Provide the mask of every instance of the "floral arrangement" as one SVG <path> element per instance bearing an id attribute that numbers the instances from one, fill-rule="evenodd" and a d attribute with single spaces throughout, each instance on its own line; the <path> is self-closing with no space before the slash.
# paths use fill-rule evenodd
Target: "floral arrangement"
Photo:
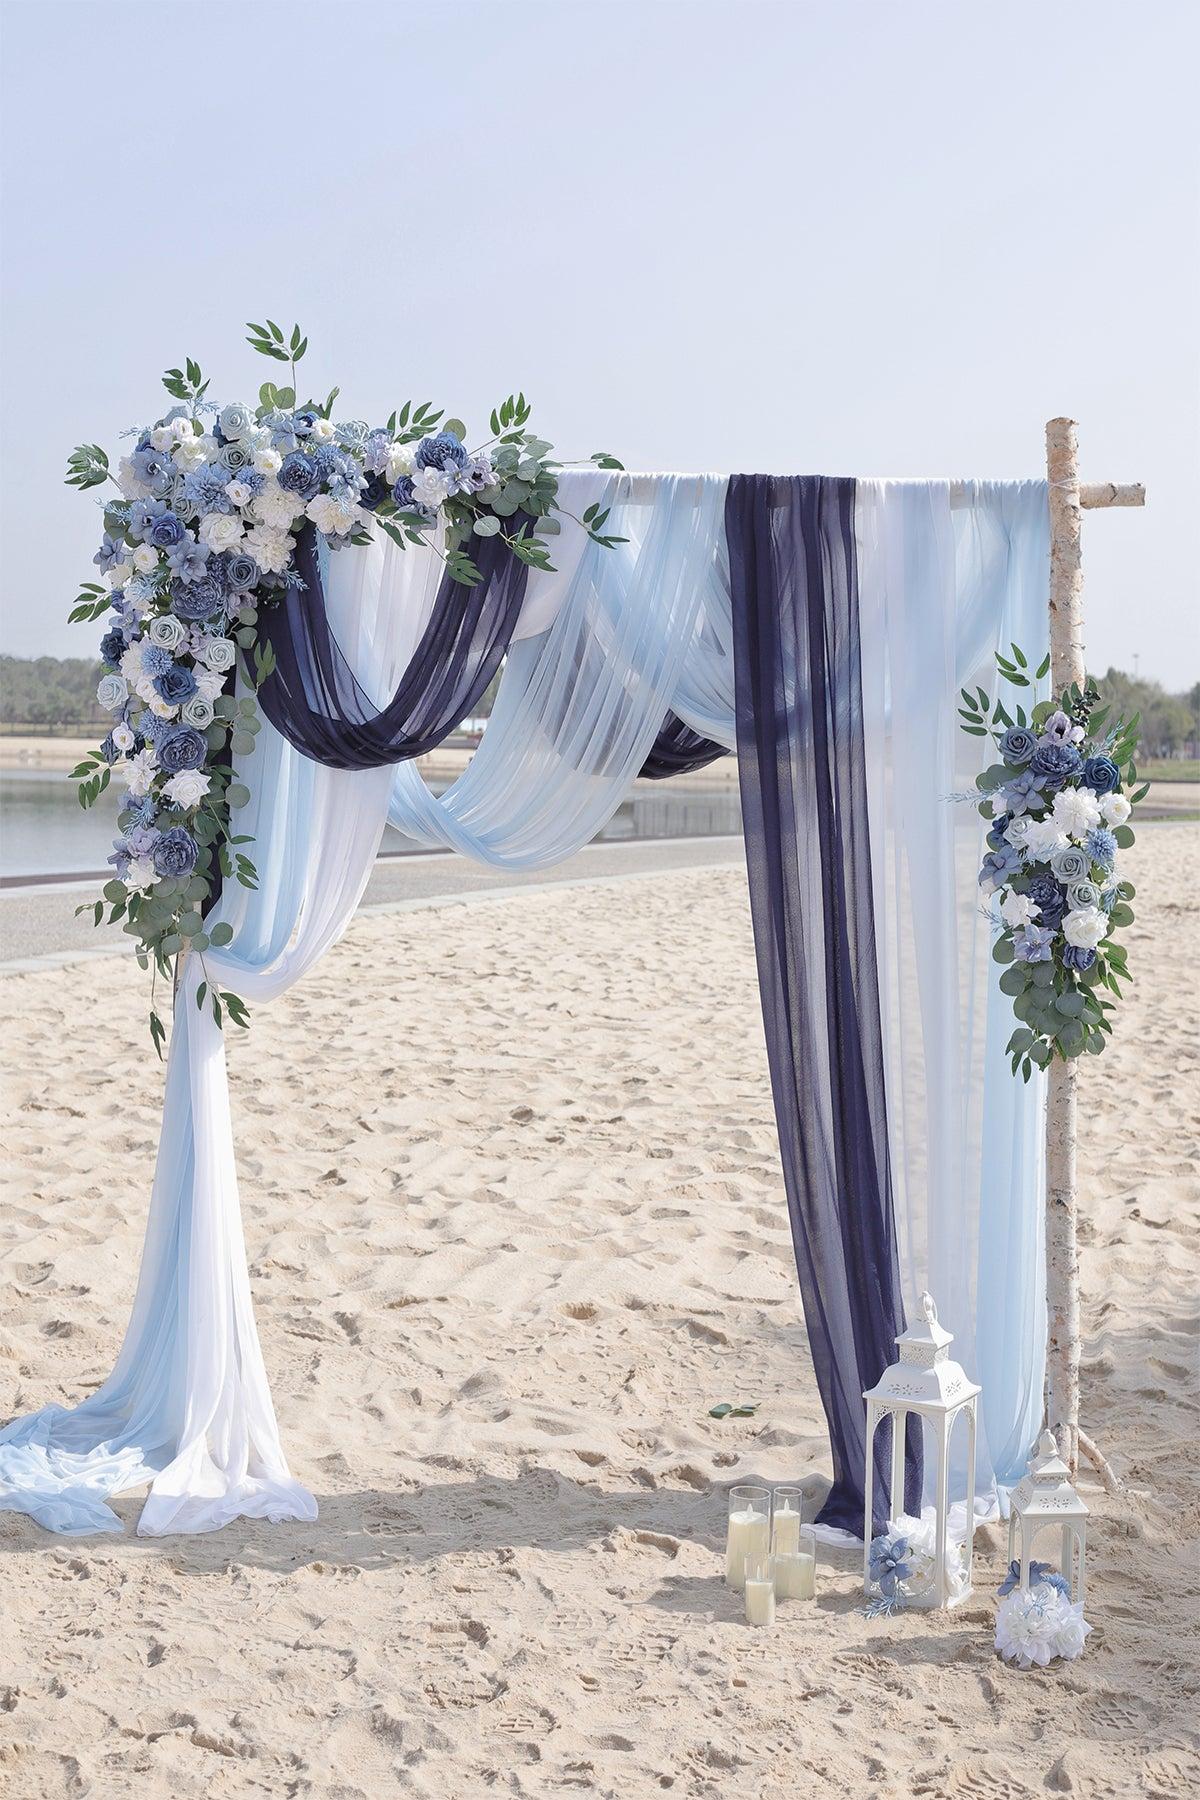
<path id="1" fill-rule="evenodd" d="M 1025 1590 L 1020 1587 L 1020 1566 L 1014 1560 L 998 1590 L 1001 1600 L 997 1615 L 995 1646 L 1002 1657 L 1023 1669 L 1046 1666 L 1056 1658 L 1072 1660 L 1080 1656 L 1092 1627 L 1084 1620 L 1082 1603 L 1072 1603 L 1068 1581 L 1046 1565 L 1035 1561 L 1030 1564 L 1030 1584 Z"/>
<path id="2" fill-rule="evenodd" d="M 260 725 L 255 694 L 275 665 L 266 631 L 272 605 L 300 580 L 293 563 L 298 531 L 309 524 L 332 550 L 367 543 L 376 524 L 399 548 L 426 544 L 442 558 L 453 581 L 469 588 L 481 579 L 469 551 L 473 538 L 499 537 L 530 567 L 551 569 L 549 540 L 560 530 L 557 471 L 548 442 L 529 431 L 530 408 L 523 394 L 510 396 L 490 415 L 491 437 L 470 450 L 465 426 L 428 402 L 397 408 L 382 428 L 332 419 L 337 387 L 322 401 L 298 400 L 297 369 L 308 342 L 297 325 L 288 336 L 271 320 L 250 326 L 249 344 L 265 357 L 290 365 L 289 385 L 262 384 L 258 405 L 211 403 L 201 368 L 190 358 L 162 378 L 175 404 L 152 424 L 132 430 L 133 447 L 113 472 L 100 445 L 78 446 L 69 457 L 67 483 L 82 490 L 113 484 L 103 503 L 103 538 L 94 560 L 104 580 L 84 584 L 69 615 L 72 622 L 105 619 L 98 698 L 114 719 L 101 745 L 73 770 L 83 807 L 93 805 L 116 771 L 124 783 L 110 880 L 92 909 L 95 922 L 122 922 L 143 968 L 153 968 L 149 1027 L 159 1055 L 166 1032 L 154 1002 L 154 977 L 170 975 L 174 956 L 230 942 L 231 927 L 205 924 L 223 879 L 256 886 L 256 869 L 231 819 L 251 793 L 233 774 L 232 759 L 250 756 Z M 206 978 L 196 994 L 218 1022 L 248 1023 L 244 1003 Z M 621 541 L 603 534 L 608 513 L 593 504 L 577 522 L 602 546 Z M 618 470 L 621 463 L 602 452 L 591 461 Z"/>
<path id="3" fill-rule="evenodd" d="M 922 1519 L 903 1514 L 872 1540 L 868 1563 L 870 1583 L 876 1591 L 865 1610 L 868 1617 L 888 1616 L 929 1591 L 933 1587 L 936 1564 L 935 1515 L 931 1512 Z M 962 1545 L 948 1538 L 945 1552 L 947 1592 L 952 1597 L 961 1592 L 967 1583 Z"/>
<path id="4" fill-rule="evenodd" d="M 1130 981 L 1126 953 L 1113 934 L 1133 920 L 1134 885 L 1117 874 L 1117 851 L 1135 842 L 1129 816 L 1149 785 L 1135 786 L 1138 715 L 1114 720 L 1091 681 L 1032 707 L 992 705 L 983 689 L 962 691 L 961 727 L 973 736 L 992 736 L 1001 757 L 977 778 L 979 811 L 990 823 L 978 884 L 990 898 L 998 896 L 1000 933 L 992 956 L 1006 966 L 999 985 L 1012 999 L 1019 1024 L 1007 1044 L 1013 1070 L 1028 1080 L 1035 1066 L 1045 1068 L 1053 1058 L 1102 1053 L 1111 1030 L 1112 1001 L 1100 997 L 1102 988 L 1120 997 L 1122 981 Z M 1031 676 L 1025 654 L 1014 644 L 1012 658 L 996 656 L 1002 680 L 1026 688 L 1047 674 L 1049 658 Z"/>

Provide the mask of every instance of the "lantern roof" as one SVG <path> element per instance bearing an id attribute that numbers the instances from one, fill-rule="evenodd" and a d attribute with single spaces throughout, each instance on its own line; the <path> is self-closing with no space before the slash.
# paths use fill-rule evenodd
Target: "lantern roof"
<path id="1" fill-rule="evenodd" d="M 899 1360 L 886 1369 L 875 1386 L 864 1392 L 864 1398 L 886 1405 L 907 1406 L 951 1411 L 980 1393 L 980 1387 L 969 1380 L 961 1365 L 949 1357 L 948 1350 L 954 1336 L 939 1324 L 934 1300 L 927 1292 L 922 1294 L 918 1318 L 894 1339 L 900 1352 Z"/>
<path id="2" fill-rule="evenodd" d="M 1090 1510 L 1072 1484 L 1068 1467 L 1059 1455 L 1054 1435 L 1047 1429 L 1042 1432 L 1037 1447 L 1029 1459 L 1028 1472 L 1011 1491 L 1010 1502 L 1013 1512 L 1022 1517 L 1043 1517 L 1049 1519 L 1086 1518 Z"/>

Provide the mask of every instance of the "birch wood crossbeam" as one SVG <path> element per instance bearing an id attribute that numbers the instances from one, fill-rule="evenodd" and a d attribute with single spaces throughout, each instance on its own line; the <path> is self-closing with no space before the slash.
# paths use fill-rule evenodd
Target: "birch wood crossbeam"
<path id="1" fill-rule="evenodd" d="M 1145 490 L 1143 484 L 1091 483 L 1081 485 L 1079 489 L 1079 504 L 1085 510 L 1115 507 L 1142 507 L 1145 502 Z"/>

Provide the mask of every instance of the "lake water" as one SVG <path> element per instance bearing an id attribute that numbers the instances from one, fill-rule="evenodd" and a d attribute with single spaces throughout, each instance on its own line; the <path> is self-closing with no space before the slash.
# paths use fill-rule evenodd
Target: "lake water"
<path id="1" fill-rule="evenodd" d="M 104 869 L 116 835 L 117 796 L 112 787 L 106 791 L 91 810 L 84 811 L 78 803 L 76 785 L 66 774 L 32 770 L 0 771 L 0 874 L 7 878 L 70 873 L 94 873 Z M 667 782 L 638 782 L 598 837 L 606 841 L 737 834 L 742 827 L 736 782 L 701 775 Z M 396 854 L 420 848 L 389 827 L 385 832 L 382 852 Z"/>

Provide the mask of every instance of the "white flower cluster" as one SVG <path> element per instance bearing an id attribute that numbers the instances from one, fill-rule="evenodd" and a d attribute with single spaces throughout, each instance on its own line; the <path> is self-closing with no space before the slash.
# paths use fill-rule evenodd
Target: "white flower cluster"
<path id="1" fill-rule="evenodd" d="M 1084 1620 L 1082 1603 L 1074 1603 L 1059 1589 L 1046 1582 L 1038 1582 L 1025 1589 L 1016 1586 L 999 1602 L 994 1645 L 1002 1657 L 1023 1669 L 1046 1666 L 1055 1659 L 1074 1660 L 1082 1654 L 1087 1636 L 1093 1628 Z"/>

